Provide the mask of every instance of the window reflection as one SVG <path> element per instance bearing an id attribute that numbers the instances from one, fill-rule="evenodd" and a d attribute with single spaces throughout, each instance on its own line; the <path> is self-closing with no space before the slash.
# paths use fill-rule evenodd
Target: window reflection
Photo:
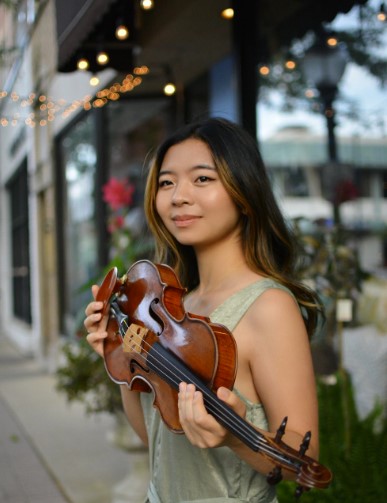
<path id="1" fill-rule="evenodd" d="M 67 133 L 62 142 L 62 158 L 64 173 L 64 233 L 65 291 L 65 309 L 66 313 L 65 330 L 72 330 L 71 324 L 84 300 L 90 296 L 90 291 L 83 292 L 79 289 L 97 273 L 98 265 L 98 249 L 95 210 L 96 148 L 94 137 L 93 115 L 89 114 Z"/>

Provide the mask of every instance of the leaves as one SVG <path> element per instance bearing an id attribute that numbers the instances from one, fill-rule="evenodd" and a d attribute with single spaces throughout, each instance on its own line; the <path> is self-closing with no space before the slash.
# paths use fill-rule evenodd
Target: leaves
<path id="1" fill-rule="evenodd" d="M 119 386 L 110 379 L 106 371 L 103 359 L 93 350 L 84 337 L 66 343 L 62 348 L 64 360 L 64 364 L 57 369 L 56 373 L 57 381 L 56 386 L 57 390 L 65 393 L 69 402 L 75 401 L 79 401 L 84 403 L 87 413 L 98 413 L 103 412 L 114 413 L 122 408 Z"/>
<path id="2" fill-rule="evenodd" d="M 377 404 L 371 413 L 364 419 L 359 419 L 354 403 L 353 390 L 348 375 L 337 373 L 334 386 L 318 381 L 319 410 L 320 414 L 320 462 L 332 469 L 334 480 L 328 489 L 320 490 L 313 490 L 304 494 L 301 499 L 302 503 L 363 503 L 367 502 L 382 503 L 387 492 L 387 419 L 382 414 L 382 409 Z M 278 497 L 279 503 L 294 503 L 294 495 L 295 485 L 290 482 L 282 482 L 278 488 Z"/>

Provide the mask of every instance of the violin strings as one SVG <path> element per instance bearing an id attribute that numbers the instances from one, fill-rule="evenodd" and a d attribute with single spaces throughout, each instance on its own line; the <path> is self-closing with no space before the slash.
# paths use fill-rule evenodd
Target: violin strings
<path id="1" fill-rule="evenodd" d="M 222 419 L 226 427 L 239 433 L 241 439 L 245 439 L 245 442 L 255 446 L 258 450 L 268 454 L 272 457 L 278 459 L 293 468 L 295 464 L 299 464 L 290 458 L 288 452 L 285 456 L 279 454 L 277 450 L 269 444 L 263 435 L 252 427 L 250 428 L 250 424 L 236 414 L 232 422 L 229 421 L 230 411 L 218 398 L 214 399 L 206 390 L 205 384 L 200 390 L 213 408 L 219 415 Z M 177 388 L 181 380 L 176 373 L 171 371 L 172 366 L 177 372 L 178 370 L 174 363 L 166 359 L 160 352 L 158 355 L 164 362 L 163 367 L 157 366 L 157 363 L 153 363 L 154 366 L 162 376 L 168 376 L 164 369 L 168 370 L 170 376 L 174 377 L 174 383 Z M 126 318 L 118 323 L 121 331 L 121 325 L 126 325 L 125 329 L 125 333 L 120 332 L 123 337 L 129 327 Z M 137 353 L 143 360 L 146 364 L 146 357 L 140 352 Z M 143 339 L 143 343 L 147 345 L 148 349 L 153 347 Z M 151 353 L 146 349 L 142 348 L 147 356 Z M 137 344 L 137 349 L 141 351 L 141 345 Z"/>
<path id="2" fill-rule="evenodd" d="M 234 421 L 230 423 L 228 420 L 230 415 L 230 411 L 218 398 L 214 399 L 206 390 L 205 384 L 203 388 L 197 386 L 211 404 L 214 410 L 217 411 L 229 429 L 238 431 L 241 437 L 245 439 L 245 442 L 250 443 L 262 451 L 272 455 L 272 457 L 276 457 L 283 461 L 284 460 L 273 447 L 269 445 L 263 435 L 252 427 L 251 427 L 253 431 L 246 431 L 246 425 L 250 428 L 250 424 L 246 422 L 239 416 L 235 413 Z M 169 374 L 175 378 L 173 382 L 177 388 L 181 380 L 176 373 L 170 371 L 171 366 L 178 371 L 178 370 L 174 363 L 166 359 L 162 354 L 158 353 L 159 358 L 165 361 L 163 368 L 159 366 L 153 361 L 153 365 L 162 376 L 167 379 Z M 294 464 L 294 461 L 290 459 L 287 454 L 286 460 L 290 465 Z M 143 360 L 145 364 L 147 360 L 144 355 L 139 352 L 138 354 Z M 144 345 L 145 343 L 149 348 L 153 348 L 147 341 L 143 340 Z M 128 326 L 126 320 L 123 320 L 122 324 L 125 323 L 127 330 Z M 149 351 L 148 351 L 143 348 L 145 354 L 150 355 Z M 191 380 L 182 372 L 183 376 L 186 377 L 188 382 Z M 166 368 L 170 373 L 168 374 L 163 370 Z M 141 346 L 139 344 L 137 349 L 141 350 Z M 238 423 L 239 429 L 236 426 L 235 421 Z M 159 359 L 157 362 L 162 363 Z"/>

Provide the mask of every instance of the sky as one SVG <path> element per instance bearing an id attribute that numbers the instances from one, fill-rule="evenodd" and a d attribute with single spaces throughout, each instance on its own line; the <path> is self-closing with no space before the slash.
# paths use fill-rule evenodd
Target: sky
<path id="1" fill-rule="evenodd" d="M 355 102 L 361 111 L 362 121 L 349 120 L 340 114 L 340 109 L 343 105 L 338 98 L 337 103 L 337 119 L 336 136 L 350 137 L 359 135 L 374 138 L 387 138 L 387 87 L 381 88 L 380 83 L 365 70 L 349 62 L 339 85 L 340 96 Z M 284 113 L 260 103 L 258 107 L 258 120 L 259 138 L 266 139 L 271 137 L 280 129 L 287 126 L 307 126 L 313 134 L 326 134 L 326 121 L 324 116 L 310 112 L 300 110 L 289 113 Z M 357 21 L 358 14 L 355 7 L 349 14 L 337 16 L 332 26 L 342 29 L 348 26 L 353 26 Z M 386 42 L 381 50 L 383 55 L 387 58 L 387 22 L 384 22 L 385 30 L 384 37 Z M 278 93 L 272 92 L 272 100 L 277 103 L 281 98 Z M 380 1 L 371 0 L 371 5 L 380 6 Z"/>

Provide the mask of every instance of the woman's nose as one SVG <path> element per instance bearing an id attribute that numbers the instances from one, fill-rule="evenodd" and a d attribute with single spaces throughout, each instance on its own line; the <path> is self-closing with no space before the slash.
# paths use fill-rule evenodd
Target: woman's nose
<path id="1" fill-rule="evenodd" d="M 186 204 L 190 204 L 191 200 L 191 197 L 189 189 L 186 184 L 182 183 L 184 184 L 179 184 L 175 186 L 172 197 L 172 204 L 176 206 L 180 206 Z"/>

